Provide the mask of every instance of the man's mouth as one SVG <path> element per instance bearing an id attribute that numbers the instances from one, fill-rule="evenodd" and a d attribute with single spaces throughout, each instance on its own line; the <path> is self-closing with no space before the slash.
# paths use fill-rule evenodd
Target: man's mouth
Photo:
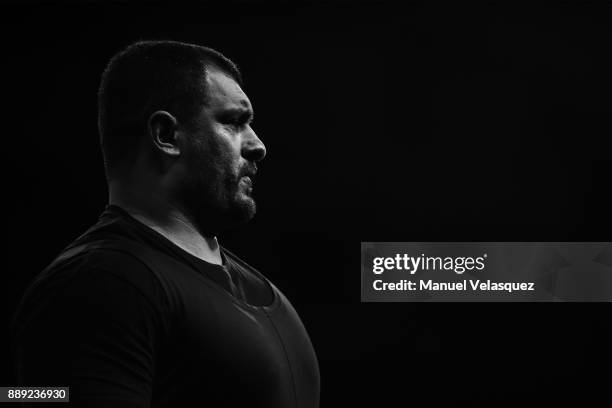
<path id="1" fill-rule="evenodd" d="M 257 172 L 257 167 L 255 166 L 251 166 L 243 169 L 241 176 L 239 179 L 239 184 L 245 187 L 246 188 L 248 193 L 252 192 L 254 179 Z"/>
<path id="2" fill-rule="evenodd" d="M 245 176 L 240 179 L 240 183 L 245 185 L 246 186 L 250 189 L 252 189 L 253 185 L 253 182 L 250 176 Z"/>

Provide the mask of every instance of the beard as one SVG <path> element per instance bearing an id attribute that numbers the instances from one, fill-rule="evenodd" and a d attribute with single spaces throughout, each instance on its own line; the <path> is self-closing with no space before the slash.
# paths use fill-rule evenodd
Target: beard
<path id="1" fill-rule="evenodd" d="M 223 231 L 250 221 L 256 213 L 256 204 L 252 196 L 252 187 L 248 181 L 242 181 L 245 175 L 254 173 L 256 166 L 247 164 L 237 169 L 232 166 L 233 160 L 230 154 L 224 154 L 217 149 L 211 149 L 211 145 L 205 148 L 194 147 L 197 153 L 187 163 L 186 177 L 181 182 L 178 193 L 180 205 L 192 220 L 201 233 L 206 236 L 214 236 Z"/>

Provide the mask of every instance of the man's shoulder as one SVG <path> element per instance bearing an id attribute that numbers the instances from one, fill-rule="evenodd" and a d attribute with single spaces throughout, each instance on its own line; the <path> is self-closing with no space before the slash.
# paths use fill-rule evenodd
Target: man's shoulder
<path id="1" fill-rule="evenodd" d="M 140 260 L 133 248 L 139 247 L 140 249 L 141 245 L 125 240 L 115 239 L 86 240 L 78 239 L 63 250 L 59 254 L 45 270 L 55 270 L 76 271 L 91 269 L 119 272 L 125 269 L 135 270 L 147 268 L 147 264 Z"/>
<path id="2" fill-rule="evenodd" d="M 23 296 L 13 318 L 11 329 L 13 341 L 18 342 L 25 338 L 35 344 L 40 333 L 48 333 L 50 323 L 59 320 L 58 326 L 75 341 L 82 339 L 81 334 L 90 330 L 104 333 L 136 326 L 143 330 L 152 325 L 166 325 L 171 311 L 167 293 L 156 277 L 144 263 L 127 251 L 115 250 L 126 246 L 110 242 L 100 243 L 78 240 L 64 249 L 56 259 L 31 282 Z M 56 339 L 65 338 L 65 334 L 58 333 Z"/>
<path id="3" fill-rule="evenodd" d="M 72 290 L 77 289 L 81 286 L 89 286 L 88 282 L 111 282 L 117 284 L 130 286 L 149 298 L 157 298 L 161 295 L 162 289 L 159 277 L 151 268 L 150 263 L 143 260 L 139 254 L 147 252 L 147 248 L 140 244 L 132 241 L 117 239 L 91 240 L 78 239 L 62 251 L 34 280 L 31 286 L 41 289 L 48 288 L 54 288 L 60 290 Z"/>

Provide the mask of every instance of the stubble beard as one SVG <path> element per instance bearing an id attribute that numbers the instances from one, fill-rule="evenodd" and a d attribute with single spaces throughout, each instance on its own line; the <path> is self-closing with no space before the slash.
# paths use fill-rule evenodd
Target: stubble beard
<path id="1" fill-rule="evenodd" d="M 249 187 L 242 186 L 240 172 L 235 173 L 226 167 L 222 168 L 216 167 L 213 162 L 210 166 L 189 172 L 190 176 L 185 181 L 181 187 L 179 193 L 181 204 L 200 232 L 208 236 L 215 236 L 220 232 L 240 225 L 249 221 L 254 217 L 257 208 Z"/>

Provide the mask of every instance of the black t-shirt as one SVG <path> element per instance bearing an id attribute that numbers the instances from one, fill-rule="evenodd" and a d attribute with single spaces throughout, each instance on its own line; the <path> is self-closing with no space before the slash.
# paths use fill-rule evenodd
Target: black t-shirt
<path id="1" fill-rule="evenodd" d="M 110 205 L 103 213 L 98 223 L 65 249 L 55 261 L 37 277 L 26 293 L 15 317 L 13 328 L 14 351 L 20 384 L 26 386 L 69 386 L 72 405 L 94 407 L 305 407 L 318 407 L 320 378 L 316 356 L 307 333 L 296 312 L 283 294 L 262 275 L 226 249 L 221 249 L 224 265 L 214 265 L 189 254 L 158 233 L 133 218 L 120 208 Z"/>

